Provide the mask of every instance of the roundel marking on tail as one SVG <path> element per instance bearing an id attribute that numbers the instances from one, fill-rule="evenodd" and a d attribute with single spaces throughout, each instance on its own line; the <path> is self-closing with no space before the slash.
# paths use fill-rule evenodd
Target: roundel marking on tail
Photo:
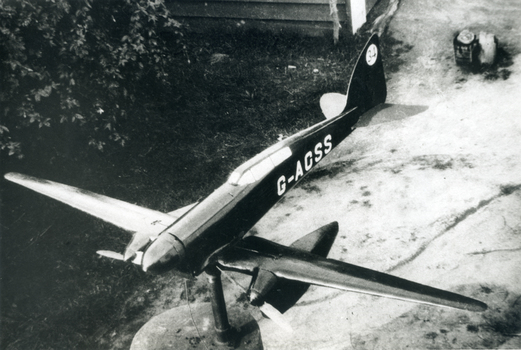
<path id="1" fill-rule="evenodd" d="M 376 45 L 375 44 L 371 44 L 368 48 L 366 52 L 366 62 L 369 66 L 373 66 L 376 61 L 378 57 L 378 49 Z"/>

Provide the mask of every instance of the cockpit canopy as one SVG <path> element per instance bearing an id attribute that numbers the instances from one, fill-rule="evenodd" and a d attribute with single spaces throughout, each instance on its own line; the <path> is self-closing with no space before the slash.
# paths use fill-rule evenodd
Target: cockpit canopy
<path id="1" fill-rule="evenodd" d="M 277 150 L 275 147 L 270 147 L 253 158 L 249 160 L 236 169 L 230 176 L 228 180 L 229 185 L 242 186 L 253 183 L 262 179 L 277 166 L 287 159 L 292 155 L 292 150 L 287 146 Z"/>

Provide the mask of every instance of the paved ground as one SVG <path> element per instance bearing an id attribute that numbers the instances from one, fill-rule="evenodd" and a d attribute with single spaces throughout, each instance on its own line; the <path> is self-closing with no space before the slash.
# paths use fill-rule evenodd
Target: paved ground
<path id="1" fill-rule="evenodd" d="M 521 25 L 518 19 L 521 14 L 521 4 L 514 0 L 443 1 L 439 0 L 425 1 L 402 0 L 390 24 L 388 33 L 394 38 L 403 63 L 398 72 L 388 74 L 388 103 L 428 106 L 427 111 L 406 120 L 356 130 L 317 172 L 317 176 L 293 191 L 256 226 L 259 235 L 287 245 L 310 230 L 332 221 L 339 221 L 340 232 L 330 257 L 393 274 L 422 283 L 468 295 L 488 303 L 490 309 L 482 314 L 431 307 L 388 299 L 312 287 L 297 304 L 285 314 L 295 330 L 292 334 L 285 333 L 267 319 L 259 322 L 265 349 L 352 349 L 447 348 L 521 348 L 521 103 Z M 456 66 L 453 57 L 452 40 L 456 32 L 466 28 L 478 32 L 482 30 L 496 34 L 502 48 L 500 64 L 493 70 L 479 74 L 466 73 Z"/>

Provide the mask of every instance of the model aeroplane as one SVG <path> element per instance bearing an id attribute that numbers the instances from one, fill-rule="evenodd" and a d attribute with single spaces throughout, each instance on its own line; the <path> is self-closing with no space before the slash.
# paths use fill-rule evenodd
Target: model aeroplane
<path id="1" fill-rule="evenodd" d="M 336 260 L 325 258 L 338 230 L 338 225 L 333 223 L 306 236 L 288 247 L 254 236 L 244 236 L 288 191 L 296 185 L 370 114 L 386 101 L 386 85 L 378 36 L 372 35 L 359 57 L 352 74 L 346 95 L 335 93 L 325 94 L 320 101 L 325 120 L 275 144 L 238 167 L 224 184 L 202 201 L 169 213 L 163 213 L 65 185 L 16 173 L 7 173 L 5 178 L 65 203 L 131 232 L 133 236 L 123 254 L 109 251 L 97 251 L 100 255 L 140 264 L 144 271 L 154 270 L 159 271 L 174 270 L 183 275 L 198 275 L 204 271 L 216 276 L 215 269 L 239 271 L 253 276 L 249 291 L 250 302 L 260 306 L 277 282 L 286 280 L 434 305 L 450 307 L 473 311 L 484 311 L 488 306 L 477 300 Z M 216 300 L 222 311 L 213 308 L 217 329 L 224 334 L 227 330 L 224 300 Z M 317 253 L 320 244 L 330 245 L 326 252 Z M 219 299 L 218 291 L 214 299 Z"/>

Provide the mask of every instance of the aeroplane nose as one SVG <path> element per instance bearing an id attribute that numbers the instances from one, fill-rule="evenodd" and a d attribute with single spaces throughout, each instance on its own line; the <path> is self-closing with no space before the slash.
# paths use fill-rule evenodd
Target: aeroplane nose
<path id="1" fill-rule="evenodd" d="M 175 265 L 181 261 L 184 255 L 184 248 L 180 240 L 172 234 L 167 233 L 163 233 L 150 245 L 143 255 L 142 268 L 145 272 L 152 267 L 167 265 Z"/>

